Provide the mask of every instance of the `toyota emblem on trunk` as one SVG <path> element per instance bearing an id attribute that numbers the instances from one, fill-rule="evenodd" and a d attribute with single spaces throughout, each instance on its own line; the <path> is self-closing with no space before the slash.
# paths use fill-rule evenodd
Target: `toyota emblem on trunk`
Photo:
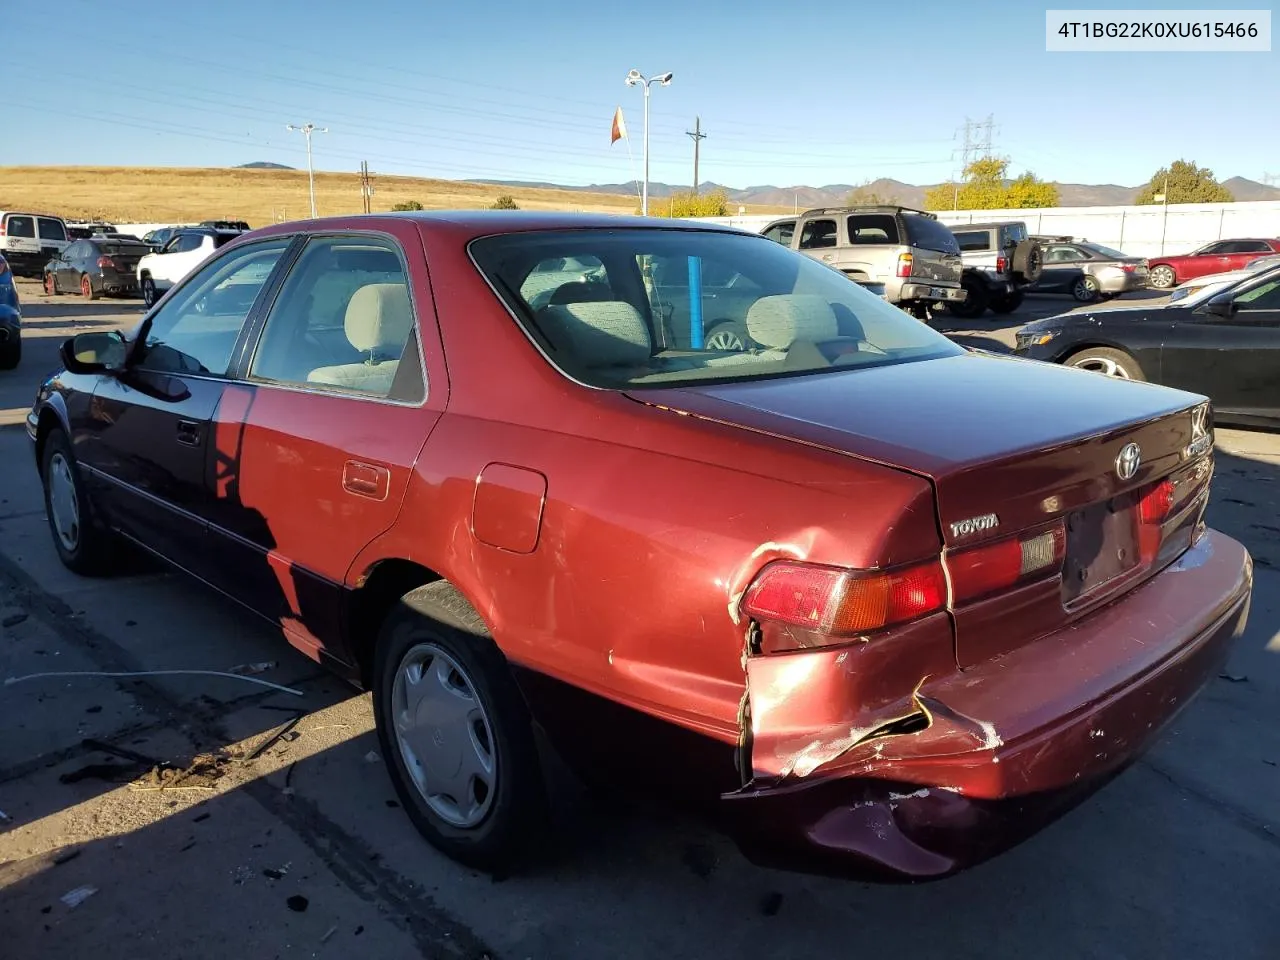
<path id="1" fill-rule="evenodd" d="M 1122 447 L 1116 458 L 1115 465 L 1116 473 L 1121 480 L 1130 480 L 1135 476 L 1141 463 L 1141 449 L 1137 443 L 1131 442 Z"/>

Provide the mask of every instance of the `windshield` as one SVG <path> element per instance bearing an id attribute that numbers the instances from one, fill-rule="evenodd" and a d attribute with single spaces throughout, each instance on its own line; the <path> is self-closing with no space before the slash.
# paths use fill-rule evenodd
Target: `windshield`
<path id="1" fill-rule="evenodd" d="M 758 236 L 706 231 L 661 229 L 593 229 L 500 235 L 473 241 L 470 251 L 476 263 L 554 365 L 576 380 L 600 387 L 670 386 L 694 382 L 752 379 L 914 361 L 964 353 L 960 347 L 831 268 Z M 594 266 L 586 270 L 564 270 L 565 261 Z"/>

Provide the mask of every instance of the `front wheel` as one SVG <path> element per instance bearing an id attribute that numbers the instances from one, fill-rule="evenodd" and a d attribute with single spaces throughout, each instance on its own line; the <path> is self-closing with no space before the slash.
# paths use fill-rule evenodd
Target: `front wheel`
<path id="1" fill-rule="evenodd" d="M 42 459 L 42 475 L 46 512 L 55 547 L 62 563 L 74 572 L 86 575 L 99 575 L 107 572 L 111 549 L 111 534 L 95 523 L 91 504 L 86 496 L 75 458 L 66 435 L 56 428 L 45 440 Z"/>
<path id="2" fill-rule="evenodd" d="M 1172 268 L 1166 265 L 1160 265 L 1150 270 L 1148 277 L 1148 281 L 1151 286 L 1160 289 L 1170 289 L 1174 287 L 1176 283 L 1176 279 L 1175 274 Z"/>
<path id="3" fill-rule="evenodd" d="M 1076 301 L 1084 303 L 1093 302 L 1099 298 L 1100 290 L 1096 279 L 1089 275 L 1084 274 L 1073 283 L 1072 290 L 1073 297 Z"/>
<path id="4" fill-rule="evenodd" d="M 516 863 L 545 826 L 546 796 L 529 713 L 508 666 L 482 621 L 452 585 L 439 580 L 406 594 L 386 619 L 377 643 L 373 681 L 373 701 L 380 745 L 395 788 L 414 825 L 432 845 L 459 862 L 487 871 L 503 871 Z"/>
<path id="5" fill-rule="evenodd" d="M 1005 315 L 1013 312 L 1019 308 L 1024 300 L 1024 294 L 1020 291 L 994 298 L 993 298 L 990 304 L 993 313 L 1000 315 Z"/>
<path id="6" fill-rule="evenodd" d="M 1111 348 L 1095 347 L 1084 349 L 1070 356 L 1064 361 L 1065 365 L 1091 371 L 1118 378 L 1145 382 L 1145 377 L 1136 360 L 1125 352 Z"/>
<path id="7" fill-rule="evenodd" d="M 157 290 L 153 279 L 149 276 L 143 278 L 141 286 L 142 297 L 145 305 L 148 309 L 154 306 L 158 298 L 157 294 Z"/>

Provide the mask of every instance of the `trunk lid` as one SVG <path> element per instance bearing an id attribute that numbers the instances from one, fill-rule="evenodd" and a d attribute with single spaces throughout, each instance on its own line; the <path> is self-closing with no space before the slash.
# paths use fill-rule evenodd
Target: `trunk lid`
<path id="1" fill-rule="evenodd" d="M 1205 398 L 1163 387 L 1106 378 L 1093 373 L 1013 358 L 974 354 L 846 372 L 711 386 L 633 392 L 634 399 L 826 448 L 919 474 L 933 483 L 943 542 L 948 552 L 1046 527 L 1061 520 L 1066 528 L 1066 564 L 1063 582 L 1015 589 L 1014 596 L 980 600 L 956 611 L 957 655 L 961 666 L 992 656 L 1057 628 L 1113 594 L 1117 584 L 1134 580 L 1132 565 L 1112 562 L 1115 551 L 1137 548 L 1125 538 L 1141 493 L 1182 466 L 1194 434 L 1189 411 Z M 1130 442 L 1140 447 L 1140 463 L 1132 476 L 1122 478 L 1117 459 Z"/>

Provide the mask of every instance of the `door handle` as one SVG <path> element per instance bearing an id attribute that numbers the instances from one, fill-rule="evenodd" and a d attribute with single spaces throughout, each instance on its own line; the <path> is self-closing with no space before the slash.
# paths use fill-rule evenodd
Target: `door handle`
<path id="1" fill-rule="evenodd" d="M 342 475 L 342 486 L 348 493 L 374 500 L 385 500 L 389 492 L 390 471 L 383 466 L 350 460 L 344 463 Z"/>
<path id="2" fill-rule="evenodd" d="M 197 422 L 185 420 L 179 420 L 177 424 L 177 440 L 185 445 L 192 446 L 198 446 L 200 443 L 200 436 L 199 425 Z"/>

